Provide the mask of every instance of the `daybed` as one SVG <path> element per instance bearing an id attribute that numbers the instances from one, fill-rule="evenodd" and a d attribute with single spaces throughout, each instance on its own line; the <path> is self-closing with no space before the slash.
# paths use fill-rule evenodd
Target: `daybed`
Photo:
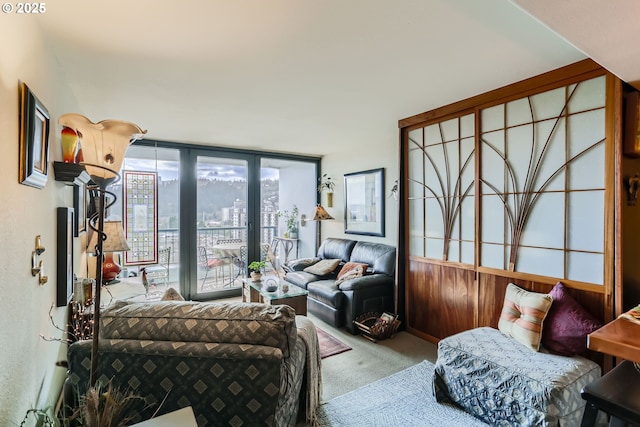
<path id="1" fill-rule="evenodd" d="M 369 312 L 394 312 L 396 249 L 390 245 L 334 238 L 327 238 L 322 242 L 316 257 L 294 260 L 285 264 L 285 281 L 308 290 L 308 311 L 335 327 L 345 326 L 350 333 L 357 334 L 357 329 L 353 322 L 361 314 Z"/>
<path id="2" fill-rule="evenodd" d="M 442 339 L 438 344 L 438 354 L 434 377 L 434 392 L 438 401 L 453 403 L 490 425 L 503 426 L 579 426 L 585 405 L 580 393 L 583 387 L 599 378 L 601 374 L 600 365 L 578 354 L 586 352 L 586 334 L 602 324 L 585 311 L 565 291 L 559 282 L 550 294 L 528 292 L 512 284 L 508 285 L 498 329 L 487 327 L 474 328 Z M 548 323 L 543 333 L 543 320 Z M 542 341 L 548 348 L 539 347 Z"/>
<path id="3" fill-rule="evenodd" d="M 192 407 L 199 426 L 237 425 L 294 426 L 300 408 L 302 418 L 313 419 L 319 398 L 319 353 L 315 326 L 307 319 L 298 315 L 288 306 L 268 306 L 260 304 L 176 302 L 130 303 L 118 301 L 102 312 L 99 347 L 98 379 L 102 384 L 111 380 L 114 386 L 146 398 L 153 406 L 142 411 L 138 418 L 147 419 L 160 407 L 158 415 L 188 406 Z M 79 396 L 85 392 L 89 378 L 91 341 L 79 341 L 68 348 L 69 378 Z M 304 376 L 309 387 L 302 387 Z"/>

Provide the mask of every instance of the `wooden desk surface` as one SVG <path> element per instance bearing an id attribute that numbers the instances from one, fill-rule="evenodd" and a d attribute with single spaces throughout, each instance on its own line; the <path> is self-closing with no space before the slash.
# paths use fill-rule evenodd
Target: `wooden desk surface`
<path id="1" fill-rule="evenodd" d="M 640 325 L 624 319 L 616 319 L 597 330 L 587 336 L 587 347 L 592 350 L 596 351 L 635 362 L 640 362 Z"/>

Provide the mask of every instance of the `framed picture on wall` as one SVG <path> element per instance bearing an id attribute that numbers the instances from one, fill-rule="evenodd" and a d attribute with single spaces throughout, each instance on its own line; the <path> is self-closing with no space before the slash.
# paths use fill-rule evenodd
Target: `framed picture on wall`
<path id="1" fill-rule="evenodd" d="M 348 234 L 354 234 L 376 236 L 385 236 L 385 228 L 384 183 L 384 168 L 380 168 L 366 171 L 344 174 L 345 204 L 345 220 L 344 232 Z"/>
<path id="2" fill-rule="evenodd" d="M 47 109 L 31 91 L 25 83 L 20 83 L 20 90 L 19 146 L 20 150 L 19 179 L 20 183 L 37 188 L 43 188 L 46 184 L 48 175 L 48 161 L 50 117 Z"/>
<path id="3" fill-rule="evenodd" d="M 85 183 L 76 183 L 73 188 L 74 218 L 74 236 L 77 237 L 86 231 L 87 217 L 87 189 Z"/>
<path id="4" fill-rule="evenodd" d="M 57 307 L 66 306 L 71 299 L 73 291 L 73 248 L 74 226 L 74 209 L 67 207 L 57 207 L 57 243 L 56 247 L 57 259 Z"/>

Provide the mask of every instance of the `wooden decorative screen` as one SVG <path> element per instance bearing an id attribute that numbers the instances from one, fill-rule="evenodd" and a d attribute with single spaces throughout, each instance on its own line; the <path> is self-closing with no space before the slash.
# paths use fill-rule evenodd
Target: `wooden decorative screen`
<path id="1" fill-rule="evenodd" d="M 407 184 L 409 223 L 409 254 L 416 256 L 596 284 L 604 284 L 605 105 L 605 77 L 602 76 L 518 99 L 412 129 L 408 131 Z M 480 155 L 476 171 L 476 152 Z M 476 233 L 476 217 L 480 226 Z M 478 212 L 475 205 L 479 195 Z"/>

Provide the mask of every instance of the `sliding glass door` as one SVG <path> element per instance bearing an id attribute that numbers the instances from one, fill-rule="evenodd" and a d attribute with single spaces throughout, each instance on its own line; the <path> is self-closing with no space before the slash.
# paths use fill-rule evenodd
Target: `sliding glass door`
<path id="1" fill-rule="evenodd" d="M 205 155 L 196 156 L 196 196 L 195 217 L 196 237 L 195 242 L 197 255 L 195 297 L 205 296 L 216 297 L 212 294 L 227 294 L 227 291 L 240 288 L 246 271 L 249 240 L 248 229 L 249 222 L 248 213 L 248 159 Z"/>
<path id="2" fill-rule="evenodd" d="M 127 273 L 140 281 L 144 269 L 153 288 L 160 293 L 169 286 L 175 288 L 187 299 L 206 300 L 240 295 L 241 285 L 250 261 L 266 261 L 266 274 L 282 275 L 282 263 L 291 258 L 314 255 L 317 242 L 317 223 L 301 221 L 302 215 L 310 216 L 317 201 L 316 185 L 319 172 L 319 158 L 207 147 L 143 140 L 135 143 L 128 151 L 124 169 L 142 174 L 148 172 L 155 177 L 157 203 L 150 213 L 157 224 L 154 234 L 146 237 L 154 242 L 147 264 L 129 263 Z M 119 218 L 125 206 L 121 204 L 111 209 L 114 215 Z M 292 221 L 286 221 L 283 213 L 291 214 L 295 208 L 298 213 Z M 160 260 L 160 255 L 170 251 L 170 260 Z M 295 233 L 290 233 L 287 222 L 295 224 Z M 168 271 L 169 273 L 157 278 L 152 273 Z"/>

